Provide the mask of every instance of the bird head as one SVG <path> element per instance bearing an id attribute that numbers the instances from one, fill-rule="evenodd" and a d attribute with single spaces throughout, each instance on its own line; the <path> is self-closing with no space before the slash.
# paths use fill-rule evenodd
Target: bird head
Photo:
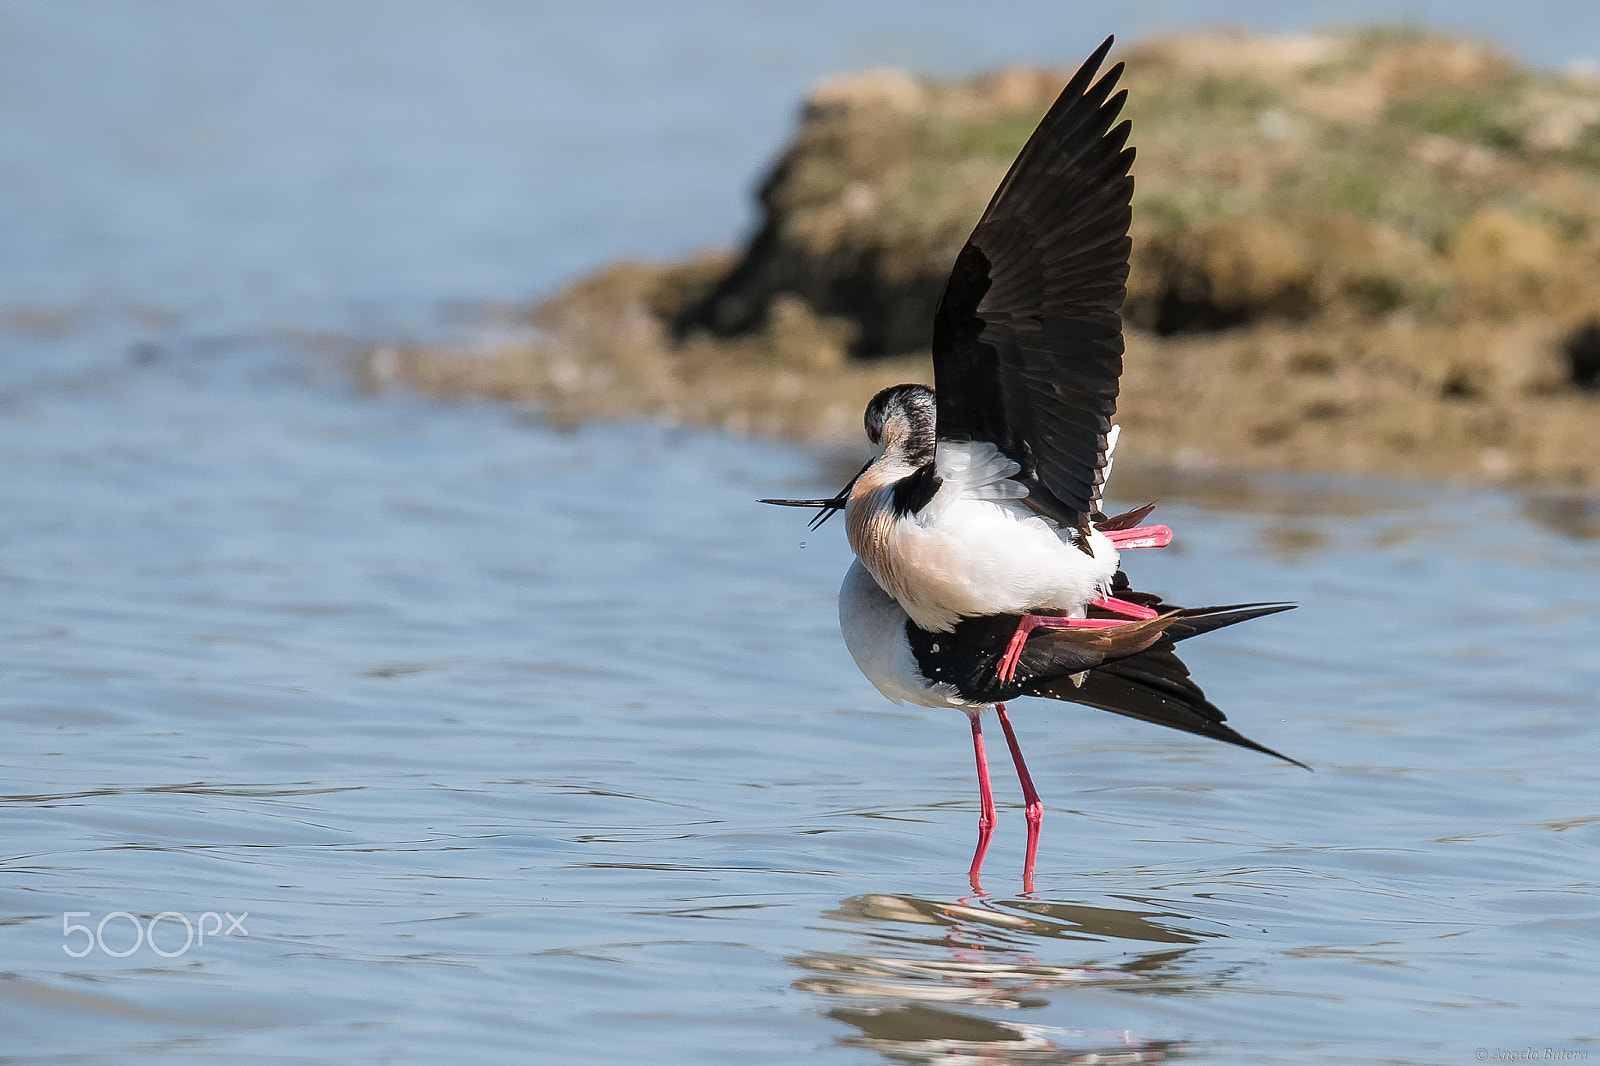
<path id="1" fill-rule="evenodd" d="M 903 384 L 884 389 L 875 395 L 866 408 L 864 419 L 867 438 L 874 445 L 877 456 L 893 450 L 918 466 L 932 457 L 935 440 L 935 398 L 933 390 L 921 384 Z"/>

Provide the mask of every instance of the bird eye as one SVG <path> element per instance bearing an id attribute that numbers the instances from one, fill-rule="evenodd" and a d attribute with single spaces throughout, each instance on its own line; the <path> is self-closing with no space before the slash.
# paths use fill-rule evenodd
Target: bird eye
<path id="1" fill-rule="evenodd" d="M 875 445 L 879 443 L 880 439 L 880 430 L 876 427 L 867 427 L 867 434 L 870 443 Z"/>

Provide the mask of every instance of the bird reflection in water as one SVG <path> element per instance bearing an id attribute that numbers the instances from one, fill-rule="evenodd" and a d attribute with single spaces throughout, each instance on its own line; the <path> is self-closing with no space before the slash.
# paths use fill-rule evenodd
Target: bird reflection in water
<path id="1" fill-rule="evenodd" d="M 983 1019 L 920 1005 L 870 1009 L 841 1009 L 830 1012 L 830 1017 L 857 1027 L 863 1035 L 841 1041 L 845 1046 L 871 1048 L 893 1061 L 909 1063 L 938 1063 L 947 1066 L 1023 1066 L 1029 1064 L 1060 1066 L 1136 1066 L 1167 1061 L 1184 1047 L 1180 1042 L 1140 1040 L 1128 1032 L 1090 1032 Z"/>
<path id="2" fill-rule="evenodd" d="M 1178 1040 L 1141 1038 L 1133 1032 L 1063 1029 L 965 1013 L 956 1007 L 1015 1009 L 1038 1008 L 1075 988 L 1112 986 L 1140 990 L 1175 981 L 1167 971 L 1201 940 L 1195 935 L 1167 927 L 1160 919 L 1183 916 L 1160 910 L 1144 911 L 1035 900 L 1015 901 L 941 902 L 908 895 L 870 894 L 849 898 L 823 916 L 837 921 L 880 926 L 869 935 L 875 943 L 869 952 L 810 952 L 787 960 L 807 973 L 793 987 L 835 1001 L 844 997 L 876 1001 L 866 1006 L 836 1004 L 827 1013 L 860 1033 L 840 1040 L 845 1046 L 870 1048 L 897 1062 L 1069 1064 L 1073 1063 L 1132 1064 L 1163 1062 L 1184 1046 Z M 1036 954 L 1040 947 L 1065 941 L 1105 944 L 1132 941 L 1166 946 L 1108 966 L 1066 966 L 1047 963 Z M 919 935 L 905 926 L 927 926 L 927 935 Z"/>

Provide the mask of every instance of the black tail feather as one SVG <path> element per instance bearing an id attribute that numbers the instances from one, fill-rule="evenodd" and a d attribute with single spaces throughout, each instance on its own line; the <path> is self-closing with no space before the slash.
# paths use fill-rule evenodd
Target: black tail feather
<path id="1" fill-rule="evenodd" d="M 969 698 L 999 703 L 1024 694 L 1078 703 L 1267 754 L 1310 770 L 1306 764 L 1259 744 L 1225 725 L 1225 714 L 1207 699 L 1174 649 L 1177 642 L 1232 625 L 1293 609 L 1293 603 L 1255 603 L 1179 609 L 1154 597 L 1121 588 L 1116 595 L 1147 603 L 1163 612 L 1157 619 L 1113 629 L 1036 628 L 1026 642 L 1014 681 L 1000 683 L 995 676 L 996 663 L 1021 618 L 1009 615 L 967 619 L 948 634 L 926 634 L 907 621 L 907 634 L 924 676 L 955 684 Z"/>
<path id="2" fill-rule="evenodd" d="M 1289 603 L 1257 603 L 1201 608 L 1181 609 L 1184 616 L 1167 626 L 1166 633 L 1174 643 L 1238 623 L 1294 609 L 1296 605 Z"/>
<path id="3" fill-rule="evenodd" d="M 1308 770 L 1308 765 L 1249 739 L 1225 724 L 1225 715 L 1207 699 L 1170 643 L 1164 642 L 1147 650 L 1103 665 L 1085 673 L 1081 687 L 1067 677 L 1036 691 L 1035 695 L 1075 702 L 1263 753 Z"/>

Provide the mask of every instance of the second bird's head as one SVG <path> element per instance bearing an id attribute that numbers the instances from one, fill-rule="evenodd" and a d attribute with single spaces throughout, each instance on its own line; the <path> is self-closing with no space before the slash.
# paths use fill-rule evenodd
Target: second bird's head
<path id="1" fill-rule="evenodd" d="M 903 384 L 887 388 L 876 394 L 867 406 L 864 418 L 866 434 L 879 456 L 892 450 L 918 463 L 931 459 L 935 440 L 935 394 L 931 388 L 918 384 Z"/>

